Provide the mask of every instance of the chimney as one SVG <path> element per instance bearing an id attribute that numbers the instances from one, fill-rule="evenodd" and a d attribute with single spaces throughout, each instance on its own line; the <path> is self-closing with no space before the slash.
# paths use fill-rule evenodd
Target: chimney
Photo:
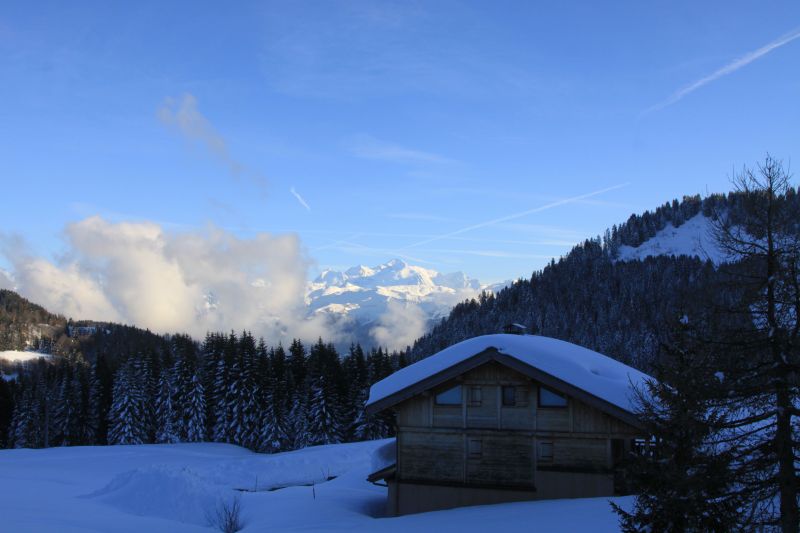
<path id="1" fill-rule="evenodd" d="M 527 331 L 527 327 L 521 324 L 517 323 L 512 323 L 504 326 L 503 329 L 503 333 L 508 334 L 525 335 Z"/>

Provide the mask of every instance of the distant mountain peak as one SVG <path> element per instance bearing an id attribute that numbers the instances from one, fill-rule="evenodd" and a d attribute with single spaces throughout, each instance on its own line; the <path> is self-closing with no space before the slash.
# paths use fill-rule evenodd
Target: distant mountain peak
<path id="1" fill-rule="evenodd" d="M 344 273 L 348 278 L 352 278 L 365 277 L 373 275 L 375 271 L 372 269 L 364 265 L 357 265 L 359 266 L 352 267 L 346 270 Z"/>
<path id="2" fill-rule="evenodd" d="M 477 295 L 484 287 L 477 279 L 471 278 L 462 272 L 442 273 L 420 266 L 412 265 L 401 259 L 395 258 L 371 268 L 362 264 L 343 271 L 329 269 L 323 270 L 316 279 L 307 285 L 306 301 L 310 315 L 324 313 L 333 318 L 348 321 L 355 330 L 355 336 L 361 343 L 370 344 L 367 325 L 377 323 L 388 310 L 391 302 L 418 307 L 429 321 L 446 315 L 455 304 Z"/>
<path id="3" fill-rule="evenodd" d="M 405 261 L 395 258 L 390 260 L 386 263 L 376 268 L 382 269 L 391 268 L 389 269 L 400 270 L 405 268 L 409 265 Z"/>

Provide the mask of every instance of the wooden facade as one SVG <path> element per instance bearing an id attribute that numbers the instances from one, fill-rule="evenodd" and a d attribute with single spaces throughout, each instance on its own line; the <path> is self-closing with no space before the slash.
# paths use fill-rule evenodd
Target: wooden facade
<path id="1" fill-rule="evenodd" d="M 536 499 L 575 497 L 609 496 L 614 494 L 614 468 L 620 456 L 640 433 L 630 416 L 621 419 L 603 403 L 569 394 L 551 381 L 546 385 L 533 373 L 510 367 L 507 360 L 492 354 L 474 359 L 472 366 L 443 380 L 394 404 L 397 426 L 397 463 L 392 475 L 386 477 L 389 488 L 389 514 L 396 515 L 465 505 Z"/>

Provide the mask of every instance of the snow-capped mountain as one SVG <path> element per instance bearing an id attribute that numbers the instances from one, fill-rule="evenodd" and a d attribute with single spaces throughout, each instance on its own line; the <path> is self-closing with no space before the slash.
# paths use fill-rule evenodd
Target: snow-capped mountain
<path id="1" fill-rule="evenodd" d="M 363 344 L 383 344 L 390 337 L 412 342 L 419 335 L 425 332 L 431 321 L 446 316 L 456 303 L 475 296 L 485 287 L 478 281 L 461 272 L 444 273 L 418 266 L 411 265 L 399 259 L 394 259 L 386 263 L 373 267 L 361 265 L 343 271 L 325 270 L 313 281 L 308 284 L 306 300 L 309 316 L 322 314 L 337 322 L 340 328 L 349 331 L 354 339 Z"/>
<path id="2" fill-rule="evenodd" d="M 479 292 L 483 288 L 480 283 L 461 272 L 444 274 L 418 266 L 410 265 L 398 258 L 385 263 L 374 267 L 360 265 L 344 271 L 325 270 L 309 285 L 306 299 L 310 314 L 324 312 L 347 316 L 363 324 L 371 322 L 385 312 L 390 301 L 417 304 L 430 319 L 446 314 L 454 304 Z"/>

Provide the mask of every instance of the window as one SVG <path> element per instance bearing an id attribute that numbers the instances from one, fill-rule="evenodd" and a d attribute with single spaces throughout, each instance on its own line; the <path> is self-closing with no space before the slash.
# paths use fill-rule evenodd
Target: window
<path id="1" fill-rule="evenodd" d="M 538 448 L 539 450 L 538 459 L 543 462 L 549 462 L 553 461 L 554 453 L 554 446 L 552 442 L 540 442 Z"/>
<path id="2" fill-rule="evenodd" d="M 470 406 L 480 406 L 482 402 L 482 391 L 480 386 L 471 386 L 469 390 L 469 402 Z"/>
<path id="3" fill-rule="evenodd" d="M 470 458 L 480 458 L 482 454 L 482 443 L 481 439 L 469 439 L 468 444 L 468 453 Z"/>
<path id="4" fill-rule="evenodd" d="M 638 455 L 650 458 L 654 458 L 656 453 L 656 442 L 655 438 L 645 439 L 637 438 L 631 440 L 630 445 L 632 454 Z"/>
<path id="5" fill-rule="evenodd" d="M 447 405 L 452 406 L 461 405 L 461 386 L 457 385 L 440 393 L 436 395 L 435 400 L 436 405 Z"/>
<path id="6" fill-rule="evenodd" d="M 567 398 L 557 393 L 543 387 L 539 387 L 538 403 L 539 407 L 567 407 Z"/>
<path id="7" fill-rule="evenodd" d="M 516 387 L 512 386 L 502 386 L 502 406 L 516 406 Z"/>

